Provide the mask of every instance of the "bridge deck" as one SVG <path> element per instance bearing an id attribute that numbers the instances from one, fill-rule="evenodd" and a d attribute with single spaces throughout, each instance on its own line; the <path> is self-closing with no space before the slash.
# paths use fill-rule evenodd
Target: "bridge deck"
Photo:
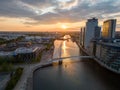
<path id="1" fill-rule="evenodd" d="M 54 58 L 49 61 L 61 61 L 65 59 L 72 58 L 86 58 L 93 59 L 93 56 L 69 56 L 71 57 L 67 57 L 55 58 Z"/>

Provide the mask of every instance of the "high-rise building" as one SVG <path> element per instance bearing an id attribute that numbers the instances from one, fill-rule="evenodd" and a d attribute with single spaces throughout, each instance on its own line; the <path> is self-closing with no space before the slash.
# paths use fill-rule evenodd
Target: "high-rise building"
<path id="1" fill-rule="evenodd" d="M 115 38 L 115 33 L 116 23 L 116 19 L 112 19 L 105 21 L 103 25 L 102 37 L 106 39 L 110 39 Z"/>
<path id="2" fill-rule="evenodd" d="M 80 30 L 80 45 L 82 45 L 82 27 Z"/>
<path id="3" fill-rule="evenodd" d="M 91 41 L 94 37 L 95 35 L 94 36 L 95 32 L 95 27 L 98 27 L 98 19 L 94 18 L 90 19 L 88 19 L 88 21 L 86 23 L 85 38 L 84 45 L 86 49 L 88 49 Z"/>
<path id="4" fill-rule="evenodd" d="M 101 37 L 101 27 L 97 26 L 96 28 L 95 26 L 95 30 L 94 35 L 95 39 L 100 39 Z"/>
<path id="5" fill-rule="evenodd" d="M 84 47 L 84 43 L 85 35 L 85 27 L 83 27 L 81 28 L 80 37 L 80 43 L 82 46 L 83 47 Z"/>

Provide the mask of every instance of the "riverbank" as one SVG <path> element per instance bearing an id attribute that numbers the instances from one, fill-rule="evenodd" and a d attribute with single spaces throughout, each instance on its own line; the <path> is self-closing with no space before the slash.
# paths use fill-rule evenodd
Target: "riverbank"
<path id="1" fill-rule="evenodd" d="M 119 74 L 120 74 L 120 71 L 118 71 L 114 69 L 113 69 L 102 62 L 96 57 L 88 53 L 87 50 L 86 50 L 75 40 L 76 43 L 81 50 L 86 54 L 90 56 L 91 56 L 95 57 L 92 59 L 95 61 L 101 66 L 107 69 L 112 72 Z"/>
<path id="2" fill-rule="evenodd" d="M 106 69 L 101 67 L 95 60 L 86 58 L 84 61 L 84 59 L 76 58 L 69 58 L 65 60 L 64 59 L 62 65 L 53 65 L 52 63 L 56 61 L 58 62 L 57 60 L 46 63 L 41 64 L 37 66 L 35 67 L 37 68 L 33 68 L 33 73 L 31 73 L 29 80 L 33 81 L 32 84 L 33 82 L 33 90 L 70 90 L 87 90 L 91 89 L 102 90 L 119 90 L 119 83 L 120 79 L 119 78 L 119 74 L 118 76 L 115 74 Z M 61 55 L 61 57 L 74 56 L 78 56 L 80 51 L 79 52 L 79 47 L 75 44 L 77 43 L 70 41 L 72 40 L 66 41 L 61 41 L 57 40 L 59 41 L 55 41 L 55 48 L 53 58 L 60 57 L 60 51 L 62 52 Z M 31 90 L 32 88 L 28 88 L 27 90 Z M 78 62 L 74 61 L 76 60 L 80 61 Z M 61 49 L 58 48 L 61 47 Z M 82 49 L 81 52 L 83 52 Z M 81 55 L 83 55 L 82 53 Z M 51 66 L 52 65 L 54 66 Z"/>
<path id="3" fill-rule="evenodd" d="M 52 48 L 46 51 L 46 50 L 43 51 L 41 59 L 39 63 L 30 64 L 20 65 L 19 66 L 24 68 L 23 73 L 20 79 L 14 89 L 15 90 L 32 90 L 31 86 L 32 88 L 32 76 L 33 72 L 35 69 L 36 68 L 37 68 L 43 65 L 44 63 L 49 61 L 50 59 L 51 58 L 52 58 L 54 48 L 53 50 Z"/>

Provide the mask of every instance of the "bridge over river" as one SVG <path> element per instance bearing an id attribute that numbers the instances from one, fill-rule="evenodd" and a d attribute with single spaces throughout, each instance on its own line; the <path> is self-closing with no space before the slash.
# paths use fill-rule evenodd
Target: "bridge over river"
<path id="1" fill-rule="evenodd" d="M 54 49 L 53 58 L 49 59 L 49 61 L 43 65 L 44 64 L 36 65 L 39 66 L 35 68 L 34 70 L 35 70 L 33 74 L 33 90 L 120 90 L 120 86 L 119 84 L 120 80 L 120 76 L 108 71 L 102 67 L 92 59 L 95 57 L 84 55 L 82 52 L 76 44 L 76 43 L 70 39 L 68 40 L 56 40 L 54 43 L 55 48 Z M 70 38 L 68 35 L 64 37 Z M 82 62 L 78 62 L 81 60 L 82 60 Z M 55 61 L 55 66 L 54 64 Z M 64 65 L 59 65 L 62 64 Z M 57 66 L 56 64 L 57 62 Z M 35 69 L 37 68 L 37 70 Z M 28 90 L 30 90 L 29 88 Z M 50 64 L 52 65 L 49 65 Z M 40 68 L 41 67 L 43 68 Z"/>
<path id="2" fill-rule="evenodd" d="M 73 58 L 86 59 L 93 59 L 95 57 L 91 56 L 68 56 L 70 57 L 65 57 L 55 58 L 48 60 L 52 63 L 53 62 L 60 62 L 58 63 L 62 64 L 62 61 L 65 59 Z M 71 59 L 74 60 L 76 59 Z"/>

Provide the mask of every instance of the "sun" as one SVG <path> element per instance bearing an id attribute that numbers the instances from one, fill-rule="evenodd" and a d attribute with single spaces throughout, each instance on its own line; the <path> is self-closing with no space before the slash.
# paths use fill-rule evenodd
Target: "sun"
<path id="1" fill-rule="evenodd" d="M 61 25 L 61 26 L 62 29 L 66 29 L 69 28 L 65 25 Z"/>

